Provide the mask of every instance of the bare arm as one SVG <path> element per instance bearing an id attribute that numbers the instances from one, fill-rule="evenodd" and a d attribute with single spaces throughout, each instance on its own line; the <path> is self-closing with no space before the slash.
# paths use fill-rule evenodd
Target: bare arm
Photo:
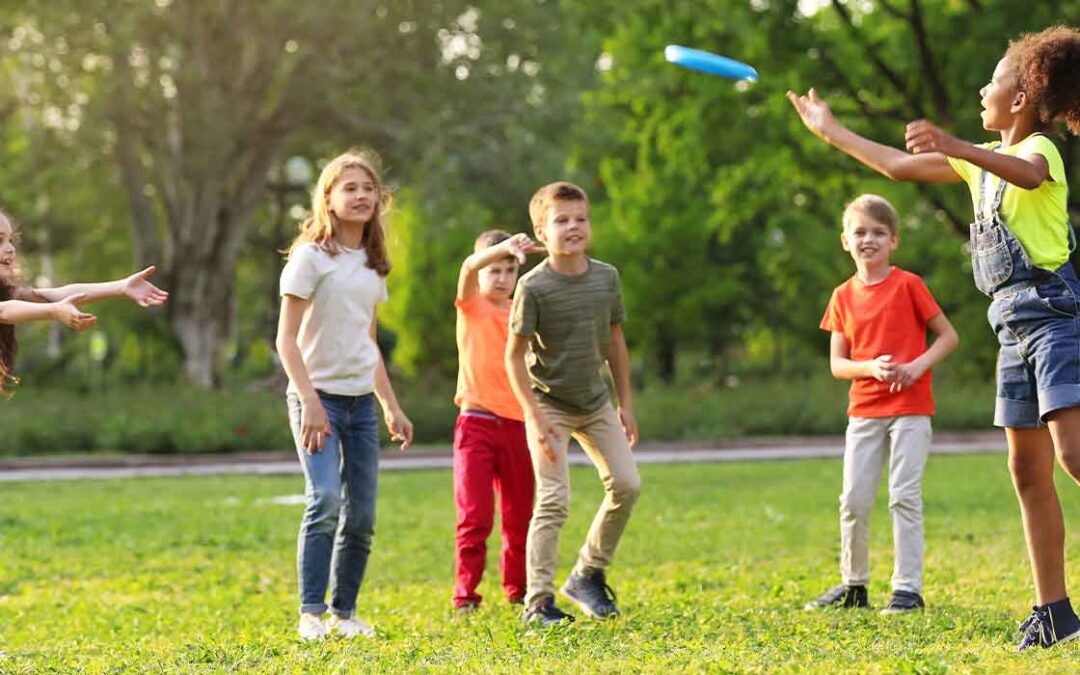
<path id="1" fill-rule="evenodd" d="M 275 343 L 283 368 L 296 390 L 301 402 L 301 443 L 307 452 L 314 453 L 321 450 L 326 438 L 331 432 L 328 418 L 310 378 L 302 357 L 297 338 L 304 313 L 310 301 L 299 297 L 287 294 L 282 296 L 282 301 L 277 334 Z"/>
<path id="2" fill-rule="evenodd" d="M 70 296 L 60 302 L 29 302 L 19 299 L 0 302 L 0 324 L 18 324 L 54 320 L 59 321 L 75 331 L 81 331 L 93 327 L 97 321 L 95 316 L 78 310 L 77 304 L 82 299 L 78 296 Z"/>
<path id="3" fill-rule="evenodd" d="M 549 461 L 553 462 L 557 459 L 554 449 L 558 440 L 558 432 L 544 414 L 533 391 L 525 360 L 530 338 L 510 331 L 505 354 L 505 366 L 511 387 L 523 410 L 530 446 L 538 448 Z"/>
<path id="4" fill-rule="evenodd" d="M 526 254 L 534 253 L 542 253 L 545 249 L 534 242 L 525 234 L 517 234 L 500 243 L 486 248 L 472 254 L 464 260 L 459 275 L 457 290 L 457 300 L 469 300 L 478 293 L 478 274 L 481 269 L 507 257 L 515 257 L 521 265 L 525 263 Z"/>
<path id="5" fill-rule="evenodd" d="M 959 345 L 959 336 L 943 312 L 933 317 L 927 324 L 928 328 L 936 335 L 935 339 L 931 346 L 921 355 L 907 364 L 897 364 L 894 384 L 891 391 L 899 391 L 912 385 L 918 380 L 929 370 L 939 363 Z"/>
<path id="6" fill-rule="evenodd" d="M 384 412 L 384 417 L 392 440 L 401 442 L 401 450 L 405 451 L 411 446 L 413 435 L 413 426 L 411 422 L 402 410 L 399 404 L 387 371 L 381 351 L 377 349 L 378 353 L 378 361 L 375 374 L 375 393 Z M 376 318 L 373 314 L 370 330 L 370 337 L 377 347 L 377 325 Z"/>
<path id="7" fill-rule="evenodd" d="M 1028 190 L 1035 189 L 1045 181 L 1051 178 L 1046 158 L 1039 154 L 1030 154 L 1019 156 L 1014 156 L 992 151 L 958 139 L 927 120 L 919 120 L 907 125 L 905 138 L 908 149 L 915 153 L 931 153 L 916 155 L 920 156 L 942 155 L 964 160 L 1000 177 L 1009 183 Z"/>
<path id="8" fill-rule="evenodd" d="M 58 302 L 73 296 L 79 296 L 79 304 L 86 303 L 108 298 L 127 297 L 141 306 L 146 307 L 163 304 L 169 294 L 155 286 L 147 280 L 156 271 L 156 267 L 151 266 L 143 270 L 123 279 L 108 282 L 76 283 L 54 288 L 23 289 L 19 295 L 19 299 L 43 303 Z"/>
<path id="9" fill-rule="evenodd" d="M 831 335 L 830 348 L 830 366 L 832 375 L 837 379 L 848 380 L 872 378 L 881 381 L 890 380 L 896 367 L 891 361 L 891 355 L 882 355 L 873 360 L 867 361 L 857 361 L 849 359 L 850 353 L 849 344 L 842 332 L 833 331 Z"/>
<path id="10" fill-rule="evenodd" d="M 624 333 L 621 324 L 611 324 L 611 340 L 608 364 L 612 377 L 618 402 L 618 413 L 625 432 L 632 448 L 638 442 L 638 431 L 636 419 L 633 409 L 631 384 L 630 379 L 630 366 L 629 355 Z"/>
<path id="11" fill-rule="evenodd" d="M 950 183 L 959 182 L 963 179 L 953 170 L 944 154 L 937 152 L 914 154 L 872 141 L 855 133 L 835 120 L 826 102 L 818 96 L 812 88 L 806 96 L 801 96 L 789 91 L 787 97 L 809 130 L 823 140 L 890 179 L 902 181 Z"/>

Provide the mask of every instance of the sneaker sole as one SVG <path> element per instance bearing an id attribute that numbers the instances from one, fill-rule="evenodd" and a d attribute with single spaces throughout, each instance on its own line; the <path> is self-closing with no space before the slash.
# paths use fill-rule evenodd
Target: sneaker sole
<path id="1" fill-rule="evenodd" d="M 564 588 L 560 588 L 560 593 L 569 600 L 583 612 L 592 619 L 600 621 L 606 621 L 619 615 L 618 610 L 607 615 L 600 615 L 596 613 L 584 602 L 575 597 Z"/>
<path id="2" fill-rule="evenodd" d="M 1071 634 L 1060 639 L 1052 645 L 1052 647 L 1061 644 L 1069 642 L 1080 638 L 1080 629 L 1079 629 Z"/>
<path id="3" fill-rule="evenodd" d="M 887 608 L 880 610 L 880 615 L 885 616 L 908 614 L 925 611 L 925 607 L 915 607 L 907 609 L 897 609 Z"/>

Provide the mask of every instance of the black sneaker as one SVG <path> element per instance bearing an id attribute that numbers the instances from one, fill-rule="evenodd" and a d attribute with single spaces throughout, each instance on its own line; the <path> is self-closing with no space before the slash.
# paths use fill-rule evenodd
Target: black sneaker
<path id="1" fill-rule="evenodd" d="M 575 617 L 560 610 L 555 604 L 553 596 L 546 596 L 536 601 L 525 610 L 522 617 L 522 621 L 527 624 L 539 622 L 545 627 L 558 625 L 564 621 L 567 623 L 574 623 Z"/>
<path id="2" fill-rule="evenodd" d="M 925 605 L 924 601 L 920 594 L 902 590 L 894 590 L 888 604 L 880 613 L 883 615 L 890 615 L 907 613 L 924 609 Z"/>
<path id="3" fill-rule="evenodd" d="M 1049 648 L 1056 644 L 1066 642 L 1080 637 L 1080 621 L 1070 607 L 1067 611 L 1061 612 L 1062 616 L 1056 616 L 1049 605 L 1040 607 L 1033 607 L 1033 613 L 1020 626 L 1021 639 L 1017 646 L 1017 652 L 1021 652 L 1033 647 Z"/>
<path id="4" fill-rule="evenodd" d="M 572 572 L 561 589 L 562 593 L 592 618 L 601 620 L 618 615 L 619 611 L 615 603 L 616 597 L 614 591 L 607 585 L 604 570 L 590 570 L 582 573 Z"/>
<path id="5" fill-rule="evenodd" d="M 856 585 L 839 584 L 805 605 L 804 610 L 815 610 L 832 607 L 839 608 L 865 608 L 869 606 L 866 586 Z"/>

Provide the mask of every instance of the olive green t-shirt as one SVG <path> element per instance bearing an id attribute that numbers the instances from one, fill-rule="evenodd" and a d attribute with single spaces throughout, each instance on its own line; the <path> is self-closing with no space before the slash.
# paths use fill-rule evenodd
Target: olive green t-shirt
<path id="1" fill-rule="evenodd" d="M 569 412 L 589 413 L 598 409 L 608 401 L 609 393 L 602 373 L 609 354 L 611 339 L 611 325 L 624 323 L 624 315 L 618 271 L 611 265 L 590 258 L 587 272 L 571 276 L 553 271 L 546 259 L 519 280 L 511 311 L 511 329 L 515 334 L 531 338 L 526 360 L 533 389 L 542 400 Z"/>

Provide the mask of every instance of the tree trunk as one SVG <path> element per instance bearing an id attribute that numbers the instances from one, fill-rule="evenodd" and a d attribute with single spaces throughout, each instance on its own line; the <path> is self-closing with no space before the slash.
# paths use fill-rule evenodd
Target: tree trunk
<path id="1" fill-rule="evenodd" d="M 657 333 L 657 368 L 658 376 L 664 384 L 670 384 L 674 382 L 676 371 L 676 355 L 677 351 L 675 341 L 663 326 L 659 326 Z"/>

